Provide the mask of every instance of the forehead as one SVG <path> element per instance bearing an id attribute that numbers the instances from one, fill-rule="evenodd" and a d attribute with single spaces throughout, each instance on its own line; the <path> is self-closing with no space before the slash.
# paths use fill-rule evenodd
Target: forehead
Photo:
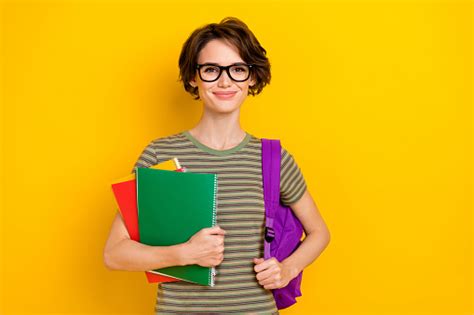
<path id="1" fill-rule="evenodd" d="M 226 65 L 238 62 L 243 62 L 243 61 L 239 54 L 238 49 L 229 43 L 223 40 L 219 39 L 213 39 L 204 46 L 199 53 L 197 63 L 204 63 L 209 62 L 216 63 L 220 65 Z"/>

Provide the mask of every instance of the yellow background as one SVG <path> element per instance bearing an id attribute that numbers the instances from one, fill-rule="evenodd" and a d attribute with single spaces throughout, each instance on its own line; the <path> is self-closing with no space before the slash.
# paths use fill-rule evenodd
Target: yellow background
<path id="1" fill-rule="evenodd" d="M 262 94 L 243 103 L 242 127 L 258 137 L 280 138 L 301 167 L 309 188 L 333 236 L 328 248 L 305 272 L 302 295 L 297 305 L 281 314 L 473 314 L 472 205 L 472 2 L 464 1 L 206 1 L 77 1 L 7 1 L 2 3 L 1 29 L 2 41 L 2 201 L 1 314 L 34 313 L 92 314 L 121 313 L 152 314 L 157 286 L 147 284 L 143 272 L 110 272 L 103 266 L 102 251 L 116 207 L 109 183 L 129 173 L 142 149 L 152 139 L 194 127 L 200 117 L 201 107 L 179 84 L 177 60 L 183 42 L 196 27 L 234 15 L 246 22 L 266 49 L 272 65 L 272 81 Z"/>

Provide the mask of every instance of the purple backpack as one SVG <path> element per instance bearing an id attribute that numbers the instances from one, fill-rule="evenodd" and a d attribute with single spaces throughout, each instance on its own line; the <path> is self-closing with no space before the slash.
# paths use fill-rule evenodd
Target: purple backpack
<path id="1" fill-rule="evenodd" d="M 264 260 L 274 257 L 280 262 L 290 255 L 300 246 L 303 230 L 302 224 L 294 214 L 291 208 L 280 203 L 280 176 L 281 154 L 281 145 L 279 140 L 265 139 L 262 138 L 262 170 L 264 197 L 265 211 L 266 216 L 265 223 Z M 296 298 L 302 295 L 300 289 L 302 277 L 302 271 L 298 276 L 291 280 L 288 285 L 282 288 L 272 290 L 276 303 L 278 309 L 284 309 L 296 303 Z"/>

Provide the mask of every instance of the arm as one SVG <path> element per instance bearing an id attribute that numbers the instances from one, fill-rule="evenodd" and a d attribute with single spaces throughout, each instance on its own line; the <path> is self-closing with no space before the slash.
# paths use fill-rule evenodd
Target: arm
<path id="1" fill-rule="evenodd" d="M 257 273 L 257 279 L 262 286 L 266 289 L 274 289 L 284 287 L 306 267 L 314 261 L 322 252 L 327 246 L 330 240 L 330 233 L 313 199 L 308 190 L 305 190 L 301 198 L 296 202 L 290 205 L 295 214 L 301 222 L 305 231 L 306 236 L 303 241 L 295 252 L 281 262 L 279 262 L 274 258 L 266 260 L 262 258 L 254 259 L 255 266 L 254 268 Z"/>
<path id="2" fill-rule="evenodd" d="M 189 240 L 184 243 L 170 246 L 149 246 L 130 239 L 121 215 L 117 213 L 112 225 L 110 233 L 104 249 L 104 265 L 111 270 L 140 271 L 145 271 L 167 267 L 194 264 L 207 267 L 219 265 L 223 261 L 224 241 L 225 231 L 217 226 L 210 228 L 203 228 L 192 236 Z"/>
<path id="3" fill-rule="evenodd" d="M 171 266 L 184 265 L 189 263 L 186 259 L 184 254 L 186 245 L 182 244 L 161 247 L 142 244 L 131 239 L 125 226 L 121 215 L 117 213 L 111 227 L 110 233 L 104 249 L 104 263 L 107 268 L 111 270 L 142 271 L 146 271 Z"/>
<path id="4" fill-rule="evenodd" d="M 328 228 L 323 219 L 313 199 L 308 190 L 306 190 L 302 197 L 296 202 L 290 205 L 295 214 L 301 222 L 304 228 L 306 236 L 303 241 L 295 252 L 284 260 L 282 262 L 283 265 L 289 269 L 292 278 L 296 277 L 303 269 L 313 262 L 316 258 L 320 256 L 330 241 L 330 234 Z"/>

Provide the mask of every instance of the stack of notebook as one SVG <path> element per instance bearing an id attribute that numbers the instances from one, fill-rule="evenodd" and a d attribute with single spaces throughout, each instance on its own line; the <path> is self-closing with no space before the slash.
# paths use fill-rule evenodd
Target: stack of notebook
<path id="1" fill-rule="evenodd" d="M 149 168 L 136 168 L 135 173 L 113 183 L 112 187 L 119 210 L 123 218 L 131 239 L 135 240 L 147 245 L 158 246 L 169 246 L 185 242 L 203 228 L 215 226 L 216 222 L 216 208 L 217 174 L 184 172 L 184 168 L 180 168 L 178 160 L 174 159 L 156 165 Z M 184 266 L 175 266 L 146 271 L 148 282 L 166 282 L 182 280 L 203 285 L 214 286 L 215 271 L 214 267 L 204 267 L 197 265 L 188 265 Z"/>

